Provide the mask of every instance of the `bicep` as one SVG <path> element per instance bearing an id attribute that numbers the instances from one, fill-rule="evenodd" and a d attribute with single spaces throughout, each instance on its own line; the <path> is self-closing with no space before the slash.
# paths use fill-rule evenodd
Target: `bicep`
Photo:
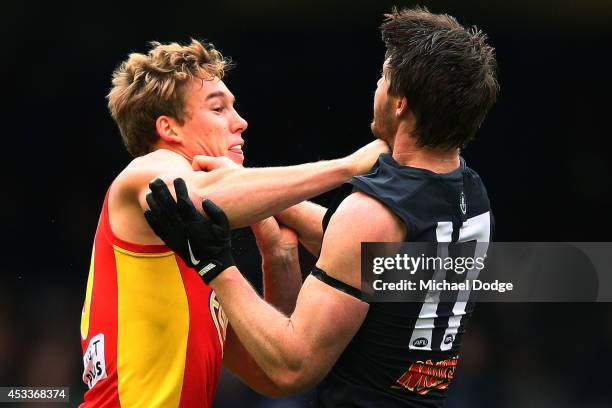
<path id="1" fill-rule="evenodd" d="M 304 389 L 314 385 L 323 379 L 358 330 L 366 316 L 369 305 L 324 283 L 311 275 L 304 282 L 297 301 L 296 308 L 290 320 L 298 342 L 302 345 L 301 355 L 307 356 L 308 361 L 303 368 L 305 371 L 302 375 Z"/>

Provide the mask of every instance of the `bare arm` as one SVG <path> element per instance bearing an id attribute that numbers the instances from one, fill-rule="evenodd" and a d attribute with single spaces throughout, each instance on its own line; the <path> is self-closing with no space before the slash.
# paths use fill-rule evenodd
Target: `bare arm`
<path id="1" fill-rule="evenodd" d="M 300 243 L 313 255 L 318 257 L 320 252 L 323 235 L 322 220 L 327 209 L 314 203 L 308 201 L 304 201 L 281 212 L 275 216 L 282 224 L 286 225 L 297 232 Z"/>
<path id="2" fill-rule="evenodd" d="M 226 168 L 208 172 L 194 171 L 190 163 L 181 156 L 168 150 L 160 149 L 148 155 L 136 159 L 114 180 L 109 193 L 109 210 L 111 227 L 116 235 L 123 240 L 143 244 L 158 244 L 162 243 L 149 227 L 142 215 L 142 210 L 148 208 L 146 197 L 149 191 L 149 183 L 156 178 L 163 178 L 173 192 L 173 180 L 180 177 L 186 181 L 194 204 L 199 210 L 202 197 L 211 198 L 225 209 L 233 228 L 250 225 L 301 201 L 340 185 L 354 175 L 367 172 L 375 162 L 380 154 L 389 148 L 384 142 L 374 141 L 345 158 L 296 166 L 258 169 Z"/>
<path id="3" fill-rule="evenodd" d="M 288 318 L 259 297 L 235 267 L 231 267 L 211 282 L 240 340 L 269 379 L 284 393 L 294 393 L 310 388 L 321 380 L 328 372 L 361 325 L 368 311 L 368 305 L 310 276 L 306 280 L 299 295 L 294 313 Z M 356 287 L 360 287 L 360 242 L 365 241 L 397 241 L 402 239 L 404 232 L 400 222 L 380 203 L 358 192 L 349 197 L 340 207 L 332 219 L 324 240 L 318 266 L 337 279 Z"/>
<path id="4" fill-rule="evenodd" d="M 260 253 L 262 257 L 263 285 L 264 299 L 270 304 L 276 307 L 279 311 L 288 316 L 294 311 L 296 301 L 302 282 L 298 252 L 298 238 L 296 232 L 289 228 L 278 223 L 273 216 L 258 223 L 252 227 Z"/>
<path id="5" fill-rule="evenodd" d="M 283 395 L 282 390 L 276 386 L 257 364 L 239 340 L 231 325 L 228 325 L 223 357 L 223 366 L 235 376 L 239 378 L 246 384 L 255 391 L 268 397 L 279 397 Z"/>
<path id="6" fill-rule="evenodd" d="M 166 174 L 161 176 L 173 190 L 172 181 L 177 177 L 184 177 L 196 208 L 200 208 L 200 201 L 205 197 L 212 200 L 224 209 L 233 228 L 247 226 L 281 211 L 308 198 L 315 196 L 336 187 L 355 175 L 364 173 L 370 169 L 380 154 L 388 148 L 384 142 L 376 140 L 346 158 L 286 167 L 262 168 L 233 168 L 221 169 L 210 172 L 187 172 L 183 174 Z M 148 184 L 139 191 L 138 197 L 142 208 L 147 208 L 145 198 L 148 191 Z"/>
<path id="7" fill-rule="evenodd" d="M 297 235 L 291 230 L 278 224 L 274 218 L 270 217 L 252 226 L 263 261 L 262 267 L 264 275 L 264 299 L 286 316 L 294 311 L 297 295 L 302 284 L 297 251 Z M 223 362 L 225 367 L 249 386 L 259 393 L 271 397 L 277 397 L 283 394 L 281 389 L 277 387 L 261 369 L 242 344 L 229 324 L 227 335 Z"/>

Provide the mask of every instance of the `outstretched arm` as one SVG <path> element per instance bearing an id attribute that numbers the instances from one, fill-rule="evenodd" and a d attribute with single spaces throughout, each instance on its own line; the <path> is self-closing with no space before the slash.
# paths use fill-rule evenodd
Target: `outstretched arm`
<path id="1" fill-rule="evenodd" d="M 198 206 L 203 198 L 209 198 L 223 208 L 233 228 L 244 227 L 277 213 L 291 206 L 336 187 L 345 182 L 353 176 L 365 173 L 372 167 L 380 154 L 388 150 L 387 145 L 380 140 L 376 140 L 345 158 L 286 167 L 256 168 L 226 168 L 208 172 L 193 172 L 179 175 L 185 180 L 193 201 Z M 147 208 L 145 198 L 149 188 L 142 188 L 138 195 L 142 208 Z M 178 175 L 169 173 L 161 177 L 172 190 L 172 182 Z"/>
<path id="2" fill-rule="evenodd" d="M 297 233 L 299 241 L 309 252 L 315 256 L 319 255 L 323 235 L 322 222 L 324 216 L 327 209 L 310 201 L 303 201 L 281 212 L 274 215 L 275 220 Z M 240 167 L 227 158 L 223 157 L 195 156 L 192 164 L 193 170 L 199 170 L 210 171 L 221 168 L 231 168 Z M 258 238 L 258 224 L 270 225 L 277 222 L 266 222 L 272 218 L 270 217 L 258 223 L 251 226 L 255 234 Z M 258 239 L 258 245 L 261 240 Z"/>

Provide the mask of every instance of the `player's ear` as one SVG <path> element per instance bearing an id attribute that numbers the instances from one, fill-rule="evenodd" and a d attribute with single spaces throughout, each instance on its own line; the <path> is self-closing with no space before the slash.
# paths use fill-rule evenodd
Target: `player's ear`
<path id="1" fill-rule="evenodd" d="M 402 97 L 397 99 L 396 104 L 396 117 L 400 117 L 404 115 L 408 110 L 408 101 L 406 97 L 402 96 Z"/>
<path id="2" fill-rule="evenodd" d="M 156 123 L 156 130 L 161 139 L 169 143 L 181 143 L 182 141 L 178 124 L 175 119 L 165 115 L 162 115 L 157 118 Z"/>

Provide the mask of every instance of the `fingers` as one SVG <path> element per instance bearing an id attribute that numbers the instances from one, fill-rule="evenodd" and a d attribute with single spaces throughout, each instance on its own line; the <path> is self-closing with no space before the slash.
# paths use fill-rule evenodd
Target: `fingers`
<path id="1" fill-rule="evenodd" d="M 215 224 L 219 225 L 224 229 L 229 230 L 229 223 L 226 215 L 221 208 L 216 205 L 215 203 L 208 199 L 205 199 L 202 203 L 202 207 L 204 212 L 210 219 Z"/>
<path id="2" fill-rule="evenodd" d="M 193 221 L 197 218 L 198 214 L 196 209 L 193 204 L 189 196 L 186 184 L 182 178 L 178 178 L 174 180 L 174 185 L 177 197 L 177 205 L 178 211 L 181 217 L 185 221 Z"/>
<path id="3" fill-rule="evenodd" d="M 175 207 L 175 201 L 170 192 L 164 181 L 158 178 L 148 184 L 154 199 L 158 205 L 164 209 L 171 209 Z"/>
<path id="4" fill-rule="evenodd" d="M 177 200 L 181 199 L 185 199 L 189 200 L 189 195 L 185 181 L 181 178 L 176 178 L 173 182 L 176 194 Z"/>
<path id="5" fill-rule="evenodd" d="M 177 203 L 174 199 L 164 181 L 158 178 L 151 182 L 149 185 L 151 192 L 146 196 L 146 200 L 153 215 L 159 218 L 161 222 L 168 223 L 173 223 L 175 224 L 180 222 L 180 218 Z"/>
<path id="6" fill-rule="evenodd" d="M 198 171 L 210 171 L 218 167 L 215 164 L 215 159 L 214 157 L 199 155 L 195 155 L 192 161 L 192 166 L 193 170 Z"/>
<path id="7" fill-rule="evenodd" d="M 162 212 L 160 208 L 154 198 L 152 193 L 148 193 L 146 196 L 146 201 L 148 205 L 150 210 L 146 210 L 157 217 L 162 216 Z M 146 211 L 145 214 L 146 216 Z"/>

